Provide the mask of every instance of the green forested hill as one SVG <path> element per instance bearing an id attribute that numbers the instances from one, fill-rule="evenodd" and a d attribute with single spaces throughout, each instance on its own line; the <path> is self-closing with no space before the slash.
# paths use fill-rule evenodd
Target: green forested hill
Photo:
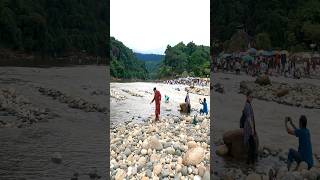
<path id="1" fill-rule="evenodd" d="M 22 0 L 0 0 L 0 48 L 9 48 L 9 49 L 41 54 L 41 55 L 56 56 L 62 55 L 69 52 L 75 52 L 80 51 L 95 55 L 102 55 L 106 54 L 107 44 L 109 6 L 105 0 Z"/>
<path id="2" fill-rule="evenodd" d="M 143 61 L 138 60 L 133 51 L 127 47 L 121 42 L 117 40 L 113 37 L 111 37 L 110 40 L 110 52 L 111 62 L 110 66 L 111 70 L 111 76 L 116 78 L 127 79 L 146 79 L 148 78 L 148 74 L 147 70 Z"/>
<path id="3" fill-rule="evenodd" d="M 206 46 L 200 45 L 199 46 L 192 42 L 190 42 L 186 45 L 181 42 L 176 45 L 172 47 L 169 44 L 165 52 L 165 58 L 160 65 L 159 70 L 159 77 L 188 76 L 198 76 L 205 77 L 210 74 L 210 47 Z"/>
<path id="4" fill-rule="evenodd" d="M 310 44 L 315 43 L 320 46 L 320 0 L 227 0 L 215 0 L 212 4 L 211 15 L 212 39 L 215 44 L 218 42 L 226 46 L 231 37 L 236 33 L 238 28 L 242 27 L 255 41 L 256 48 L 267 48 L 269 47 L 283 49 L 287 49 L 291 51 L 295 51 L 310 50 Z"/>

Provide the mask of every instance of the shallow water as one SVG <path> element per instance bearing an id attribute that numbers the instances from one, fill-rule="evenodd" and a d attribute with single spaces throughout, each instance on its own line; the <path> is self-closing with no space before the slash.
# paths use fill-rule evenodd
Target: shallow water
<path id="1" fill-rule="evenodd" d="M 78 109 L 73 109 L 62 103 L 49 97 L 40 94 L 35 87 L 39 85 L 46 87 L 54 88 L 75 96 L 80 96 L 88 100 L 101 104 L 106 100 L 106 96 L 90 96 L 90 91 L 98 89 L 105 92 L 105 67 L 87 66 L 78 66 L 80 67 L 57 68 L 42 69 L 38 68 L 0 68 L 1 74 L 1 78 L 10 83 L 1 83 L 1 87 L 14 87 L 19 95 L 23 95 L 36 105 L 43 108 L 49 108 L 50 111 L 58 115 L 56 118 L 43 121 L 26 128 L 0 128 L 0 179 L 17 179 L 21 178 L 30 179 L 70 179 L 76 171 L 79 173 L 79 179 L 89 179 L 88 173 L 95 168 L 102 179 L 106 179 L 107 155 L 106 132 L 106 120 L 107 114 L 94 112 L 88 113 Z M 50 160 L 55 151 L 61 153 L 62 157 L 62 164 L 56 164 Z M 24 81 L 9 81 L 13 78 L 20 79 Z M 83 84 L 89 87 L 86 89 L 82 88 Z M 0 114 L 1 119 L 4 114 Z"/>
<path id="2" fill-rule="evenodd" d="M 110 115 L 111 123 L 115 125 L 130 120 L 137 122 L 141 122 L 151 116 L 154 116 L 155 107 L 155 103 L 149 104 L 153 98 L 153 88 L 156 87 L 160 92 L 162 96 L 161 105 L 160 118 L 170 115 L 175 115 L 179 116 L 181 115 L 186 115 L 177 110 L 180 109 L 179 104 L 184 102 L 184 99 L 186 95 L 186 91 L 184 90 L 186 86 L 182 85 L 170 85 L 161 83 L 139 82 L 133 83 L 110 83 L 110 90 L 118 92 L 118 93 L 127 97 L 127 99 L 122 101 L 116 101 L 115 98 L 110 98 Z M 203 96 L 195 94 L 190 93 L 189 95 L 191 103 L 191 107 L 193 110 L 191 113 L 192 116 L 199 113 L 198 111 L 203 107 L 199 102 L 199 98 L 206 98 L 208 106 L 210 112 L 210 100 L 209 96 Z M 133 96 L 127 93 L 122 91 L 124 89 L 136 93 L 144 97 L 139 97 Z M 165 103 L 164 98 L 165 94 L 169 96 L 169 103 Z M 178 87 L 180 91 L 176 90 Z M 167 111 L 168 108 L 171 111 Z"/>

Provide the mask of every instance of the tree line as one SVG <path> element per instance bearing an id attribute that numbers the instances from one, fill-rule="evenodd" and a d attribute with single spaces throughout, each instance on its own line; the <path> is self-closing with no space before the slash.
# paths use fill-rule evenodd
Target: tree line
<path id="1" fill-rule="evenodd" d="M 260 49 L 286 49 L 290 51 L 311 51 L 310 44 L 316 43 L 317 45 L 316 49 L 319 49 L 320 43 L 320 0 L 254 0 L 231 0 L 227 1 L 221 0 L 217 0 L 213 2 L 211 10 L 212 42 L 211 41 L 212 46 L 222 50 L 227 48 L 230 42 L 231 37 L 241 28 L 253 38 L 255 48 Z"/>
<path id="2" fill-rule="evenodd" d="M 22 51 L 43 56 L 58 57 L 70 52 L 84 52 L 93 55 L 102 56 L 106 56 L 107 50 L 108 17 L 109 7 L 106 0 L 97 0 L 93 1 L 89 0 L 0 0 L 0 48 L 7 48 L 16 51 Z"/>

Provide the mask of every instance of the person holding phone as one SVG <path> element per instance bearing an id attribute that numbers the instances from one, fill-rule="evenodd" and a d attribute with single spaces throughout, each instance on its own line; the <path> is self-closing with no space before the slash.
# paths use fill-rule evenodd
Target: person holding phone
<path id="1" fill-rule="evenodd" d="M 313 165 L 313 160 L 312 149 L 311 138 L 310 133 L 308 128 L 307 130 L 307 119 L 305 115 L 301 115 L 300 119 L 299 120 L 299 128 L 295 128 L 297 127 L 293 124 L 291 117 L 286 117 L 285 120 L 285 124 L 288 135 L 289 134 L 297 137 L 299 141 L 299 143 L 298 152 L 294 149 L 289 149 L 287 166 L 289 171 L 291 165 L 293 161 L 295 161 L 299 164 L 300 162 L 305 161 L 308 165 L 309 170 Z M 291 128 L 288 127 L 288 123 L 290 123 L 291 127 Z"/>

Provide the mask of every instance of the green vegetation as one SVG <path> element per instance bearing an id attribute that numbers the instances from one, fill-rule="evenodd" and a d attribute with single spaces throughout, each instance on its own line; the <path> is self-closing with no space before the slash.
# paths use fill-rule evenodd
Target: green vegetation
<path id="1" fill-rule="evenodd" d="M 114 77 L 124 79 L 147 79 L 148 77 L 148 73 L 144 62 L 137 59 L 137 58 L 132 50 L 127 47 L 121 42 L 117 40 L 113 37 L 111 37 L 110 40 L 110 54 L 111 62 L 110 66 L 111 70 L 111 76 Z"/>
<path id="2" fill-rule="evenodd" d="M 191 42 L 186 45 L 181 42 L 173 47 L 168 45 L 165 54 L 165 59 L 160 65 L 158 74 L 160 78 L 164 77 L 187 76 L 194 76 L 205 77 L 210 74 L 210 48 L 202 45 L 198 46 L 192 42 Z"/>
<path id="3" fill-rule="evenodd" d="M 53 57 L 59 57 L 71 52 L 85 52 L 91 55 L 105 56 L 107 47 L 108 18 L 109 7 L 106 0 L 97 0 L 93 1 L 89 0 L 0 0 L 0 48 L 7 48 L 14 51 L 17 50 L 39 55 Z"/>
<path id="4" fill-rule="evenodd" d="M 317 49 L 319 49 L 320 43 L 320 0 L 271 0 L 267 1 L 263 0 L 231 0 L 227 1 L 221 0 L 216 0 L 212 5 L 211 13 L 212 21 L 212 39 L 213 37 L 212 45 L 216 48 L 222 50 L 234 50 L 228 46 L 233 44 L 230 41 L 233 35 L 237 33 L 239 29 L 243 29 L 251 38 L 252 43 L 251 46 L 260 49 L 287 49 L 291 51 L 295 51 L 310 50 L 310 43 L 317 43 Z M 243 42 L 237 42 L 240 44 Z"/>
<path id="5" fill-rule="evenodd" d="M 173 47 L 168 45 L 164 57 L 161 55 L 157 55 L 139 54 L 135 53 L 121 42 L 112 37 L 111 37 L 110 41 L 111 49 L 110 47 L 111 61 L 111 76 L 116 78 L 127 79 L 149 79 L 170 78 L 186 76 L 194 76 L 207 77 L 210 73 L 210 64 L 209 47 L 200 45 L 198 46 L 191 42 L 186 45 L 185 46 L 182 42 Z M 151 58 L 149 61 L 147 57 Z"/>

